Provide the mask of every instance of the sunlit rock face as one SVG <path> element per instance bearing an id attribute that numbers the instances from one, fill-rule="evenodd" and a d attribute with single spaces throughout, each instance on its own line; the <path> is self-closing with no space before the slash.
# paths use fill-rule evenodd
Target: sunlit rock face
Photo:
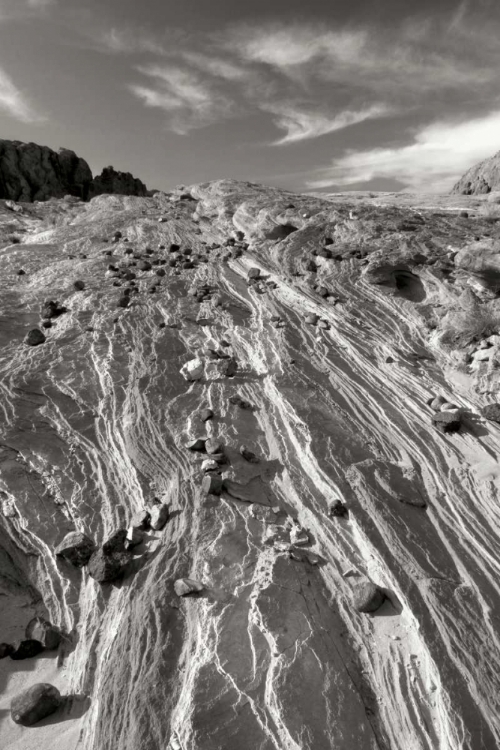
<path id="1" fill-rule="evenodd" d="M 481 412 L 498 398 L 499 305 L 495 290 L 478 282 L 476 265 L 463 259 L 477 237 L 497 241 L 497 226 L 452 210 L 421 210 L 325 200 L 244 183 L 222 181 L 146 198 L 100 196 L 87 203 L 62 200 L 15 210 L 0 204 L 0 378 L 2 417 L 0 421 L 0 641 L 19 641 L 32 617 L 44 617 L 64 634 L 58 650 L 21 662 L 0 660 L 0 733 L 5 747 L 30 750 L 60 746 L 72 750 L 494 750 L 500 744 L 499 541 L 499 425 Z M 67 700 L 51 720 L 29 729 L 14 723 L 8 713 L 11 698 L 36 683 L 53 684 Z M 125 569 L 115 581 L 100 583 L 89 575 L 88 557 L 105 542 Z M 29 330 L 42 329 L 47 340 L 33 347 L 24 341 Z M 459 431 L 437 429 L 448 421 L 432 418 L 449 410 Z M 55 555 L 68 533 L 76 551 Z M 42 326 L 41 310 L 57 312 Z M 170 515 L 157 522 L 166 503 Z"/>
<path id="2" fill-rule="evenodd" d="M 500 151 L 491 157 L 471 167 L 455 185 L 452 192 L 458 194 L 470 195 L 487 194 L 491 192 L 500 190 Z"/>

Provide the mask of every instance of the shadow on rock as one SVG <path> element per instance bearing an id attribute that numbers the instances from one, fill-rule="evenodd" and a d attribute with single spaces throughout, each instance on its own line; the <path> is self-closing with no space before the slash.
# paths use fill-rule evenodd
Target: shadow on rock
<path id="1" fill-rule="evenodd" d="M 403 610 L 403 606 L 394 592 L 386 588 L 380 587 L 385 597 L 384 601 L 380 607 L 376 611 L 372 613 L 372 617 L 394 617 L 400 615 Z"/>
<path id="2" fill-rule="evenodd" d="M 63 698 L 62 704 L 57 711 L 36 724 L 37 727 L 47 726 L 61 723 L 72 720 L 76 720 L 82 717 L 88 710 L 91 704 L 90 698 L 84 694 L 69 694 Z"/>

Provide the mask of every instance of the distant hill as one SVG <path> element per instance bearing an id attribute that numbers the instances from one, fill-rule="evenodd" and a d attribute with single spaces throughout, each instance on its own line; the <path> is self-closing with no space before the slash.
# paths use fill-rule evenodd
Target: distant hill
<path id="1" fill-rule="evenodd" d="M 468 170 L 452 189 L 452 193 L 467 195 L 486 194 L 496 190 L 500 190 L 500 151 L 493 156 L 479 163 Z"/>
<path id="2" fill-rule="evenodd" d="M 87 162 L 68 149 L 62 148 L 56 152 L 48 147 L 36 144 L 1 139 L 0 144 L 0 198 L 26 202 L 40 201 L 72 195 L 86 200 L 103 193 L 140 196 L 149 195 L 146 185 L 129 173 L 119 172 L 112 167 L 106 167 L 100 176 L 94 178 Z"/>

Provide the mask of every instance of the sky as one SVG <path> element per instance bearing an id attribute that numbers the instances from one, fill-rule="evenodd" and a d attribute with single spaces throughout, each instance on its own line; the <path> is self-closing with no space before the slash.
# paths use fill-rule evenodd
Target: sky
<path id="1" fill-rule="evenodd" d="M 176 186 L 229 178 L 275 185 L 295 191 L 393 190 L 447 192 L 470 166 L 500 151 L 500 0 L 253 0 L 247 3 L 221 0 L 0 0 L 0 137 L 71 149 L 87 160 L 95 175 L 109 165 L 140 178 L 151 188 L 168 190 Z"/>

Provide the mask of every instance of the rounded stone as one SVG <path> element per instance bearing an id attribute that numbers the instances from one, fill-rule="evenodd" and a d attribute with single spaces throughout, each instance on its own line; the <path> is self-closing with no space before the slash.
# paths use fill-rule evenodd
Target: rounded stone
<path id="1" fill-rule="evenodd" d="M 11 702 L 11 716 L 13 721 L 17 724 L 25 726 L 32 726 L 46 717 L 54 713 L 59 707 L 63 701 L 59 691 L 56 687 L 48 683 L 36 683 L 26 690 L 14 697 Z"/>
<path id="2" fill-rule="evenodd" d="M 81 567 L 87 564 L 92 554 L 95 550 L 95 544 L 91 539 L 81 532 L 75 531 L 67 534 L 55 550 L 56 555 L 63 558 L 76 567 Z"/>
<path id="3" fill-rule="evenodd" d="M 385 595 L 383 591 L 371 581 L 359 581 L 354 584 L 353 597 L 353 605 L 356 610 L 361 613 L 369 613 L 374 612 L 379 609 L 385 599 Z"/>
<path id="4" fill-rule="evenodd" d="M 27 625 L 25 633 L 26 639 L 33 639 L 38 641 L 42 644 L 44 648 L 50 650 L 55 649 L 59 646 L 61 639 L 61 632 L 49 622 L 41 617 L 34 617 Z"/>

